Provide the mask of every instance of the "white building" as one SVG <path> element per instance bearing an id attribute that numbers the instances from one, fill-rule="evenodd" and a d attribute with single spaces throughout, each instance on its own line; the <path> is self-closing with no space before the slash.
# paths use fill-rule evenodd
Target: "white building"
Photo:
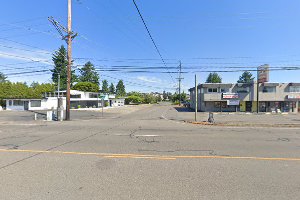
<path id="1" fill-rule="evenodd" d="M 125 105 L 125 98 L 116 98 L 115 95 L 112 95 L 89 92 L 84 92 L 75 90 L 71 90 L 71 99 L 70 97 L 71 104 L 71 108 L 75 109 L 82 108 L 97 108 L 102 107 L 102 99 L 99 97 L 103 97 L 104 106 L 117 107 Z M 44 110 L 57 109 L 58 101 L 58 92 L 54 93 L 48 93 L 44 95 L 44 98 L 40 99 L 6 99 L 6 110 L 17 110 L 21 111 L 26 110 Z M 66 107 L 66 91 L 61 91 L 59 95 L 62 99 L 64 109 Z"/>

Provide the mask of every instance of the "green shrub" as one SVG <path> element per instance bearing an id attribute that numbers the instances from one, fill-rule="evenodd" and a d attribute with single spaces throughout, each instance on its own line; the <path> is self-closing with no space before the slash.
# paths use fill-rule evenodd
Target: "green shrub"
<path id="1" fill-rule="evenodd" d="M 98 92 L 99 90 L 99 86 L 96 84 L 89 82 L 81 82 L 77 83 L 76 85 L 74 85 L 72 89 L 75 90 L 87 92 Z"/>

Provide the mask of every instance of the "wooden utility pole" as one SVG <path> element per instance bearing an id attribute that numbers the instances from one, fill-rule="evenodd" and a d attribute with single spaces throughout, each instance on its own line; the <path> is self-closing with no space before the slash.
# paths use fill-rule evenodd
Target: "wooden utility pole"
<path id="1" fill-rule="evenodd" d="M 181 99 L 182 101 L 181 94 L 181 80 L 184 78 L 181 77 L 182 71 L 182 65 L 180 60 L 179 71 L 179 77 L 177 78 L 179 82 L 179 106 L 181 106 Z"/>
<path id="2" fill-rule="evenodd" d="M 67 83 L 66 100 L 66 120 L 70 120 L 70 95 L 71 79 L 71 75 L 72 57 L 72 19 L 72 0 L 68 0 L 68 33 L 67 37 L 68 51 L 67 57 L 68 61 L 67 70 Z"/>
<path id="3" fill-rule="evenodd" d="M 256 98 L 257 102 L 257 110 L 256 108 L 258 114 L 259 112 L 259 81 L 260 83 L 259 78 L 259 68 L 257 68 L 257 86 L 256 91 L 257 89 L 256 93 L 257 91 L 256 95 L 257 99 Z"/>
<path id="4" fill-rule="evenodd" d="M 66 99 L 66 120 L 70 120 L 70 91 L 71 83 L 72 59 L 72 40 L 77 36 L 77 32 L 75 35 L 74 32 L 72 30 L 72 0 L 68 0 L 68 24 L 67 28 L 61 25 L 60 23 L 53 19 L 53 17 L 49 17 L 48 20 L 51 22 L 62 37 L 63 40 L 65 40 L 68 46 L 67 59 L 68 63 L 67 68 L 67 80 Z M 64 35 L 63 32 L 67 33 L 67 35 Z"/>
<path id="5" fill-rule="evenodd" d="M 198 104 L 198 93 L 197 80 L 197 76 L 195 73 L 195 122 L 197 122 L 197 118 Z"/>

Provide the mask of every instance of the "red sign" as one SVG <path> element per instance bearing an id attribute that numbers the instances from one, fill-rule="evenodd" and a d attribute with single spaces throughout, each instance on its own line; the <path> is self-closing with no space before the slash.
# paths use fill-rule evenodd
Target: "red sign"
<path id="1" fill-rule="evenodd" d="M 222 96 L 223 99 L 238 99 L 239 97 L 238 93 L 223 93 Z"/>
<path id="2" fill-rule="evenodd" d="M 300 99 L 300 95 L 289 95 L 288 94 L 287 99 Z"/>

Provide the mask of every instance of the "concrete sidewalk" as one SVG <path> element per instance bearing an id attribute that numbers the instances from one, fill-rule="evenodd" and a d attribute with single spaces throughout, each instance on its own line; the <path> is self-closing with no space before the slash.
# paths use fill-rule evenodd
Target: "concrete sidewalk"
<path id="1" fill-rule="evenodd" d="M 216 125 L 225 125 L 234 126 L 232 125 L 241 126 L 275 126 L 296 127 L 300 127 L 300 114 L 277 114 L 255 113 L 244 113 L 240 112 L 234 113 L 227 113 L 214 113 L 214 118 Z M 185 122 L 195 122 L 195 115 L 194 111 L 188 108 L 175 106 L 163 115 L 168 119 L 173 120 Z M 207 122 L 209 114 L 208 112 L 197 112 L 197 122 Z"/>

